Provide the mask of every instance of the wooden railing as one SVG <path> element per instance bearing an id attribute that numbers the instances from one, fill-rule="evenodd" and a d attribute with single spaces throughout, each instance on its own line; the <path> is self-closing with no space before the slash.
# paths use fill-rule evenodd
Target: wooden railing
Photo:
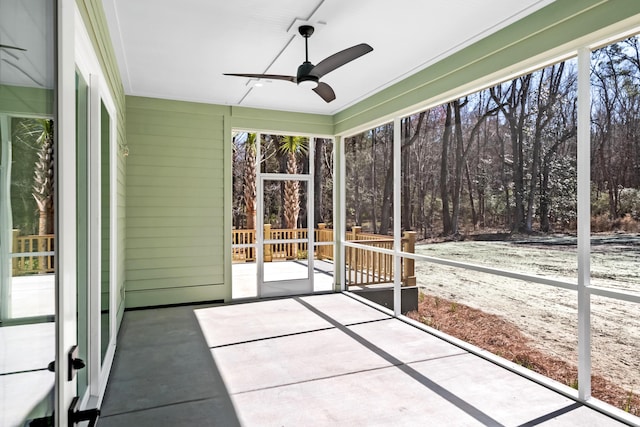
<path id="1" fill-rule="evenodd" d="M 333 242 L 334 240 L 333 229 L 327 229 L 326 224 L 320 223 L 318 225 L 318 229 L 315 229 L 315 243 L 324 242 Z M 322 260 L 333 261 L 334 254 L 333 249 L 334 249 L 333 245 L 317 245 L 314 253 L 315 259 Z"/>
<path id="2" fill-rule="evenodd" d="M 18 276 L 30 274 L 54 273 L 55 269 L 55 263 L 53 253 L 55 249 L 55 235 L 41 235 L 19 236 L 19 230 L 13 230 L 12 263 L 12 272 L 13 276 Z M 43 256 L 42 253 L 50 253 Z M 32 256 L 31 253 L 37 253 Z"/>
<path id="3" fill-rule="evenodd" d="M 270 240 L 283 241 L 265 245 L 264 256 L 265 262 L 269 262 L 279 260 L 285 260 L 306 259 L 308 247 L 307 243 L 297 242 L 285 242 L 286 240 L 307 239 L 308 233 L 306 229 L 271 229 L 271 225 L 267 224 L 264 229 L 264 241 Z"/>
<path id="4" fill-rule="evenodd" d="M 256 234 L 256 229 L 247 229 L 235 230 L 232 231 L 232 262 L 251 262 L 256 260 L 255 240 Z M 252 245 L 254 246 L 242 247 L 233 247 L 237 245 Z"/>
<path id="5" fill-rule="evenodd" d="M 345 247 L 346 280 L 348 286 L 361 286 L 394 282 L 394 266 L 393 255 L 361 248 Z M 347 233 L 346 240 L 361 245 L 392 250 L 394 241 L 393 237 L 365 233 L 361 233 L 361 227 L 357 226 Z M 401 278 L 403 286 L 415 286 L 416 282 L 415 271 L 415 260 L 403 258 L 401 262 Z M 405 232 L 401 240 L 402 251 L 409 253 L 414 253 L 416 232 Z"/>
<path id="6" fill-rule="evenodd" d="M 361 286 L 393 282 L 393 255 L 362 248 L 345 247 L 346 280 L 349 286 Z M 307 239 L 307 229 L 271 229 L 271 225 L 265 225 L 264 234 L 264 240 L 284 240 L 280 242 L 272 243 L 264 245 L 264 258 L 265 262 L 285 260 L 306 259 L 308 247 L 307 243 L 294 243 L 284 241 L 295 239 Z M 233 230 L 232 234 L 233 242 L 233 262 L 248 262 L 255 261 L 255 230 Z M 346 236 L 347 241 L 374 248 L 380 248 L 392 250 L 394 241 L 392 237 L 361 232 L 361 227 L 354 227 Z M 410 259 L 403 259 L 401 264 L 402 268 L 402 283 L 406 286 L 415 285 L 415 262 Z M 315 231 L 315 243 L 334 242 L 333 230 L 326 228 L 325 224 L 320 224 Z M 333 245 L 316 245 L 314 253 L 315 259 L 320 260 L 333 261 Z M 402 251 L 414 254 L 415 246 L 415 232 L 405 232 L 402 239 Z M 250 247 L 237 245 L 254 245 Z"/>
<path id="7" fill-rule="evenodd" d="M 349 286 L 355 286 L 388 283 L 393 281 L 393 256 L 360 248 L 345 247 L 346 281 Z M 393 250 L 393 238 L 387 238 L 375 240 L 370 238 L 365 239 L 351 240 L 351 242 L 373 247 Z"/>

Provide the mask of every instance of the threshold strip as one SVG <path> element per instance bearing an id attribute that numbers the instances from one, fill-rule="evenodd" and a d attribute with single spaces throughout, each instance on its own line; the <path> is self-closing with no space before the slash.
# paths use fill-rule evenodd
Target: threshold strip
<path id="1" fill-rule="evenodd" d="M 332 318 L 298 297 L 294 297 L 293 299 L 314 313 L 333 325 L 347 335 L 368 349 L 386 360 L 413 379 L 432 391 L 478 421 L 488 426 L 498 426 L 503 427 L 505 426 L 482 411 L 433 381 L 395 357 L 372 343 Z"/>
<path id="2" fill-rule="evenodd" d="M 241 391 L 233 394 L 238 395 L 254 392 L 261 391 L 302 384 L 326 380 L 336 378 L 346 377 L 362 373 L 380 371 L 400 366 L 391 364 L 390 365 L 365 369 L 322 377 L 318 377 L 305 380 L 298 381 L 253 389 Z M 413 363 L 417 363 L 456 357 L 463 354 L 454 354 L 452 355 L 448 355 L 410 362 Z"/>
<path id="3" fill-rule="evenodd" d="M 211 349 L 215 349 L 233 346 L 237 345 L 246 344 L 264 341 L 280 338 L 302 335 L 317 332 L 335 329 L 332 325 L 328 327 L 310 330 L 291 333 L 286 334 L 276 335 L 248 340 L 225 344 L 218 345 L 209 347 Z"/>
<path id="4" fill-rule="evenodd" d="M 209 396 L 209 397 L 173 402 L 161 405 L 157 405 L 143 408 L 138 408 L 120 412 L 113 413 L 106 415 L 100 414 L 100 419 L 129 414 L 142 412 L 152 410 L 184 404 L 193 403 L 204 402 L 210 400 L 215 399 L 215 396 Z"/>

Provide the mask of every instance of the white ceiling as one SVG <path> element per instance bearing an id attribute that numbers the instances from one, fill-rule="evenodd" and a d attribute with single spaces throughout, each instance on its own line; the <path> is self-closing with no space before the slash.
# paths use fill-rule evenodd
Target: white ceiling
<path id="1" fill-rule="evenodd" d="M 126 92 L 131 95 L 311 113 L 333 114 L 371 95 L 552 2 L 547 0 L 233 0 L 102 0 Z M 304 40 L 296 31 L 301 22 L 311 23 L 317 30 L 309 40 L 309 60 L 315 64 L 332 54 L 359 43 L 369 43 L 374 51 L 324 76 L 321 80 L 333 87 L 338 98 L 327 104 L 311 90 L 285 81 L 264 82 L 261 88 L 248 79 L 221 75 L 225 73 L 261 73 L 295 75 L 297 68 L 304 60 Z"/>

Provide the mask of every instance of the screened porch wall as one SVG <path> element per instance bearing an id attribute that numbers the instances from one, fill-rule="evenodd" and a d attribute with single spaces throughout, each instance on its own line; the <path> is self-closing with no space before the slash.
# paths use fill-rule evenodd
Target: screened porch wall
<path id="1" fill-rule="evenodd" d="M 586 1 L 558 0 L 543 9 L 492 35 L 478 41 L 427 68 L 332 116 L 328 116 L 143 98 L 127 97 L 127 141 L 129 148 L 126 193 L 127 210 L 126 300 L 129 307 L 214 300 L 231 298 L 231 133 L 234 129 L 330 136 L 355 132 L 370 123 L 441 101 L 466 90 L 470 91 L 513 73 L 523 73 L 525 65 L 539 66 L 580 39 L 640 13 L 640 3 L 632 0 Z M 191 162 L 209 160 L 209 167 L 199 179 L 208 182 L 196 184 L 190 176 L 196 169 L 183 166 Z M 169 136 L 164 135 L 166 145 L 153 150 L 157 124 L 173 129 Z M 175 188 L 165 181 L 171 171 L 174 178 L 185 179 L 183 186 Z M 203 138 L 207 140 L 204 159 L 198 155 Z M 181 227 L 189 229 L 186 237 L 177 230 Z M 197 123 L 194 128 L 187 124 L 194 119 Z"/>
<path id="2" fill-rule="evenodd" d="M 204 301 L 231 300 L 231 294 L 231 158 L 231 130 L 235 128 L 261 127 L 284 132 L 316 133 L 331 134 L 333 130 L 331 116 L 281 112 L 139 97 L 127 97 L 127 141 L 129 149 L 127 164 L 127 210 L 126 307 L 141 307 Z"/>

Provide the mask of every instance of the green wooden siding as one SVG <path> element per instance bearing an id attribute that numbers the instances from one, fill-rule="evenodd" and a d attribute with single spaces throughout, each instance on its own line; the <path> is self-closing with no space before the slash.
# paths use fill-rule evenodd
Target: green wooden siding
<path id="1" fill-rule="evenodd" d="M 53 91 L 48 89 L 33 88 L 3 85 L 0 85 L 0 103 L 2 112 L 6 113 L 19 115 L 23 114 L 34 115 L 53 115 L 52 107 L 53 103 Z"/>
<path id="2" fill-rule="evenodd" d="M 127 282 L 126 300 L 129 307 L 225 299 L 229 299 L 230 287 L 225 284 L 224 221 L 225 145 L 224 122 L 226 109 L 210 105 L 132 97 L 127 97 L 127 138 L 130 151 L 127 167 L 127 258 L 125 263 Z"/>

